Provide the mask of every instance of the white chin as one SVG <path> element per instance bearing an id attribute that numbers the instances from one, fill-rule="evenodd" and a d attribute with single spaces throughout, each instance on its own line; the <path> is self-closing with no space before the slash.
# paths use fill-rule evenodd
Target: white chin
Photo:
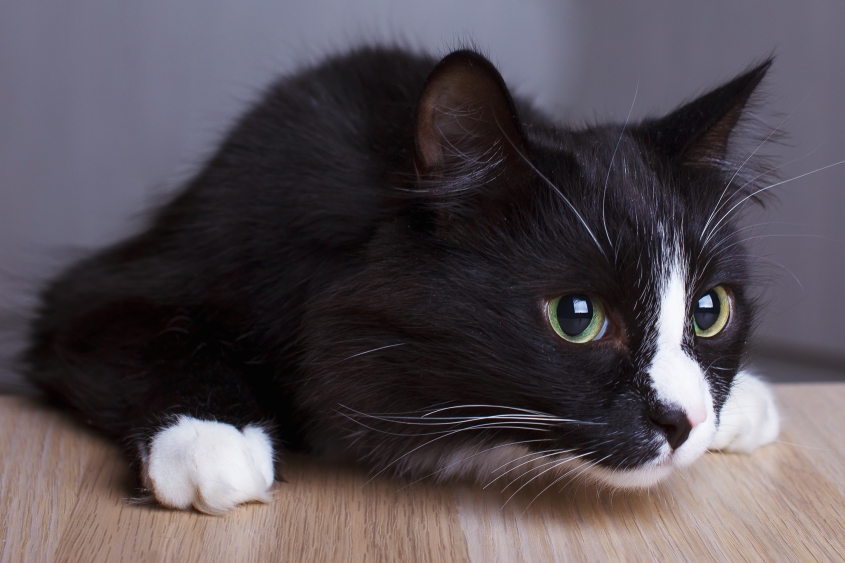
<path id="1" fill-rule="evenodd" d="M 705 452 L 712 441 L 716 430 L 713 422 L 714 416 L 709 413 L 707 421 L 694 428 L 686 442 L 677 450 L 672 452 L 665 442 L 660 449 L 660 453 L 651 461 L 634 469 L 612 469 L 599 466 L 594 466 L 583 473 L 587 478 L 614 487 L 629 489 L 641 489 L 650 487 L 655 485 L 669 476 L 675 468 L 686 467 L 700 458 Z"/>
<path id="2" fill-rule="evenodd" d="M 706 443 L 712 439 L 712 432 L 702 428 L 697 434 L 682 447 L 672 453 L 665 444 L 661 449 L 661 453 L 653 460 L 639 467 L 632 469 L 612 469 L 599 466 L 593 466 L 584 473 L 587 478 L 614 487 L 629 489 L 641 489 L 650 487 L 667 478 L 675 468 L 688 466 L 701 457 L 706 450 Z"/>
<path id="3" fill-rule="evenodd" d="M 668 477 L 676 466 L 670 458 L 661 458 L 635 469 L 615 470 L 597 466 L 592 467 L 584 473 L 585 478 L 614 487 L 628 489 L 642 489 L 651 487 Z"/>

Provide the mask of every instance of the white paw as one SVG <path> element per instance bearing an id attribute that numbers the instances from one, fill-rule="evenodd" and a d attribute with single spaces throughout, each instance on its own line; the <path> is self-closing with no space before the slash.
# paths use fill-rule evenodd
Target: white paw
<path id="1" fill-rule="evenodd" d="M 143 475 L 147 485 L 153 492 L 157 501 L 168 507 L 183 509 L 191 507 L 208 514 L 220 514 L 242 503 L 253 501 L 270 502 L 268 491 L 273 482 L 273 448 L 270 438 L 261 427 L 248 426 L 242 431 L 229 424 L 195 419 L 187 416 L 180 416 L 175 424 L 157 433 L 154 437 L 143 465 Z"/>
<path id="2" fill-rule="evenodd" d="M 721 411 L 718 429 L 710 449 L 734 452 L 749 453 L 759 447 L 775 440 L 779 433 L 780 421 L 772 393 L 767 384 L 755 376 L 745 371 L 741 371 L 737 375 L 729 396 Z"/>

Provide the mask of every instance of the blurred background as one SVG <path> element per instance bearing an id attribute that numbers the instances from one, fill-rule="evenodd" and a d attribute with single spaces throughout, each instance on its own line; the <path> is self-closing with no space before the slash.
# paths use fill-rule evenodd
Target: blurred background
<path id="1" fill-rule="evenodd" d="M 645 2 L 502 0 L 399 2 L 389 0 L 280 2 L 276 0 L 152 0 L 120 3 L 109 0 L 0 0 L 0 303 L 6 328 L 20 326 L 37 282 L 77 255 L 111 242 L 140 227 L 144 211 L 165 197 L 201 165 L 227 128 L 272 79 L 331 53 L 362 42 L 395 42 L 441 55 L 469 40 L 489 54 L 515 92 L 529 97 L 561 122 L 623 121 L 633 105 L 632 118 L 663 113 L 774 52 L 778 57 L 766 83 L 769 122 L 788 132 L 787 143 L 772 150 L 782 164 L 783 185 L 773 189 L 775 197 L 767 210 L 749 217 L 756 243 L 753 251 L 768 286 L 763 318 L 755 340 L 754 357 L 763 374 L 774 380 L 845 380 L 845 299 L 841 298 L 845 269 L 845 184 L 845 165 L 812 172 L 845 159 L 845 2 Z M 0 387 L 18 385 L 12 370 L 0 374 Z M 5 356 L 21 342 L 9 336 L 2 341 Z"/>

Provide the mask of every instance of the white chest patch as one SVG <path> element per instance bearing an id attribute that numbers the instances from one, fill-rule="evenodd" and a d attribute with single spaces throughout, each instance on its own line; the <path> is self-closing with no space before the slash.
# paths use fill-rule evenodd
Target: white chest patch
<path id="1" fill-rule="evenodd" d="M 676 261 L 670 268 L 661 289 L 657 322 L 656 352 L 648 371 L 658 399 L 667 406 L 683 410 L 693 428 L 688 439 L 674 454 L 673 461 L 675 465 L 687 465 L 696 459 L 706 450 L 716 431 L 713 401 L 709 386 L 698 363 L 683 350 L 682 344 L 685 327 L 690 321 L 690 312 L 687 305 L 690 301 L 685 281 L 684 269 Z M 665 450 L 670 450 L 667 443 Z"/>
<path id="2" fill-rule="evenodd" d="M 187 416 L 180 416 L 175 424 L 160 431 L 154 436 L 142 470 L 146 484 L 153 492 L 157 501 L 166 506 L 183 509 L 193 507 L 200 511 L 211 514 L 221 514 L 244 502 L 268 502 L 270 498 L 268 492 L 274 478 L 272 442 L 264 430 L 257 426 L 248 426 L 242 431 L 229 424 L 195 419 Z"/>

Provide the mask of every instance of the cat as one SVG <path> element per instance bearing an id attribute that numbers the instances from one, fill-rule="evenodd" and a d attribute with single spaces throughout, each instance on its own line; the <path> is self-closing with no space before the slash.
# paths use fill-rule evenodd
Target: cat
<path id="1" fill-rule="evenodd" d="M 145 493 L 164 506 L 219 514 L 248 501 L 267 501 L 281 451 L 294 450 L 363 463 L 374 472 L 443 479 L 586 479 L 616 487 L 649 487 L 710 449 L 747 452 L 776 439 L 780 425 L 771 390 L 743 367 L 756 304 L 737 217 L 760 178 L 740 140 L 753 95 L 771 64 L 771 59 L 661 118 L 575 129 L 555 124 L 527 102 L 513 98 L 494 64 L 473 50 L 458 50 L 439 60 L 396 48 L 372 46 L 352 50 L 277 81 L 233 128 L 209 161 L 141 232 L 75 264 L 44 287 L 24 358 L 27 376 L 52 398 L 75 409 L 85 421 L 126 446 Z"/>

